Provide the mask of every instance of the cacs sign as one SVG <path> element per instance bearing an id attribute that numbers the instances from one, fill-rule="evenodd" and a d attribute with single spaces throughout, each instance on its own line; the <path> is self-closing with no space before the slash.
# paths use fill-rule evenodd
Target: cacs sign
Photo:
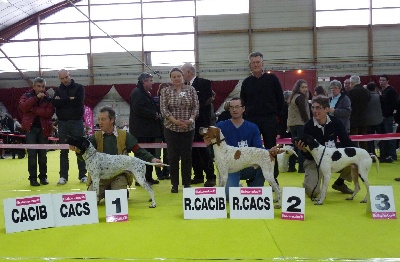
<path id="1" fill-rule="evenodd" d="M 88 191 L 86 192 L 77 193 L 55 194 L 53 196 L 53 203 L 55 220 L 56 226 L 65 226 L 85 224 L 99 223 L 98 216 L 97 202 L 96 191 Z"/>

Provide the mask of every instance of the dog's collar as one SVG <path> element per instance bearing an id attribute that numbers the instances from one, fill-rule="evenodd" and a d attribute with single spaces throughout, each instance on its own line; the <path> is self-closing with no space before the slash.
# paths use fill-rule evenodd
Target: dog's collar
<path id="1" fill-rule="evenodd" d="M 93 152 L 93 153 L 89 155 L 90 154 L 86 154 L 87 156 L 86 160 L 87 159 L 89 159 L 90 158 L 98 152 L 96 151 Z M 87 152 L 88 151 L 84 152 L 87 153 Z"/>
<path id="2" fill-rule="evenodd" d="M 216 142 L 211 144 L 212 146 L 219 143 Z M 224 138 L 220 140 L 220 142 L 225 141 L 225 138 Z"/>

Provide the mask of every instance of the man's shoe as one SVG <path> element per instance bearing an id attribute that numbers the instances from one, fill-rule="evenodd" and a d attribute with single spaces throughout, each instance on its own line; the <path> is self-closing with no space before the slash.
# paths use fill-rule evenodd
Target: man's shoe
<path id="1" fill-rule="evenodd" d="M 305 173 L 305 170 L 304 169 L 300 169 L 299 168 L 298 173 Z"/>
<path id="2" fill-rule="evenodd" d="M 86 185 L 87 179 L 86 175 L 84 178 L 83 176 L 80 180 L 81 183 L 85 183 Z"/>
<path id="3" fill-rule="evenodd" d="M 348 188 L 346 184 L 343 184 L 339 186 L 335 184 L 334 185 L 333 183 L 332 188 L 335 190 L 339 191 L 344 194 L 353 194 L 353 191 L 352 190 Z"/>
<path id="4" fill-rule="evenodd" d="M 48 185 L 49 183 L 47 179 L 40 179 L 40 184 L 43 185 Z"/>
<path id="5" fill-rule="evenodd" d="M 297 171 L 296 168 L 289 168 L 287 172 L 296 172 Z"/>
<path id="6" fill-rule="evenodd" d="M 147 182 L 151 185 L 157 184 L 161 183 L 157 180 L 152 179 Z"/>
<path id="7" fill-rule="evenodd" d="M 67 180 L 63 177 L 61 177 L 57 183 L 57 185 L 65 185 L 67 182 Z"/>
<path id="8" fill-rule="evenodd" d="M 204 184 L 204 187 L 213 187 L 217 184 L 216 183 L 215 179 L 211 179 L 207 180 Z"/>
<path id="9" fill-rule="evenodd" d="M 1 154 L 0 159 L 4 159 L 6 158 L 2 155 Z"/>
<path id="10" fill-rule="evenodd" d="M 172 186 L 171 191 L 171 193 L 178 193 L 178 187 L 176 186 Z"/>
<path id="11" fill-rule="evenodd" d="M 185 185 L 184 188 L 191 188 L 191 186 L 189 185 Z"/>
<path id="12" fill-rule="evenodd" d="M 391 163 L 395 160 L 390 156 L 389 156 L 385 158 L 380 160 L 381 163 Z"/>
<path id="13" fill-rule="evenodd" d="M 190 183 L 193 184 L 200 184 L 204 183 L 204 179 L 202 178 L 196 178 L 192 179 Z"/>
<path id="14" fill-rule="evenodd" d="M 400 177 L 398 177 L 393 180 L 400 182 Z"/>
<path id="15" fill-rule="evenodd" d="M 139 186 L 141 185 L 137 182 L 135 182 L 135 186 Z"/>
<path id="16" fill-rule="evenodd" d="M 30 186 L 40 186 L 40 185 L 37 180 L 30 180 Z"/>

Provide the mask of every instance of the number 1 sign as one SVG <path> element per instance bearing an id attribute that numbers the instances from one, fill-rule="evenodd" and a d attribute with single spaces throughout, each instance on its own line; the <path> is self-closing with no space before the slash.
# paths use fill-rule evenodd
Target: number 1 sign
<path id="1" fill-rule="evenodd" d="M 127 189 L 122 189 L 118 190 L 106 190 L 105 192 L 106 214 L 106 222 L 123 222 L 128 221 L 128 208 L 127 193 Z"/>

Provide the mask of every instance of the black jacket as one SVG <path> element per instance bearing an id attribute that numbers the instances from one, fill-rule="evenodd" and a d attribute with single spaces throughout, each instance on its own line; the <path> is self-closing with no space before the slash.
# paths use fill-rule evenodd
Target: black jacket
<path id="1" fill-rule="evenodd" d="M 77 83 L 72 79 L 71 84 L 67 86 L 60 84 L 59 88 L 55 91 L 53 100 L 52 101 L 53 105 L 56 109 L 56 113 L 58 120 L 62 121 L 71 120 L 83 120 L 84 108 L 85 92 L 83 86 Z M 61 99 L 54 99 L 58 96 Z M 75 97 L 74 99 L 70 99 L 70 97 Z"/>
<path id="2" fill-rule="evenodd" d="M 204 127 L 208 127 L 210 125 L 211 121 L 211 102 L 212 94 L 211 81 L 203 78 L 196 77 L 191 85 L 196 89 L 199 102 L 199 114 L 195 122 L 197 130 L 200 126 Z"/>
<path id="3" fill-rule="evenodd" d="M 241 89 L 240 96 L 244 101 L 246 108 L 245 115 L 249 117 L 264 117 L 279 116 L 283 110 L 284 102 L 283 91 L 280 83 L 278 78 L 273 74 L 269 74 L 265 73 L 259 78 L 254 76 L 250 76 L 245 79 L 242 84 Z"/>
<path id="4" fill-rule="evenodd" d="M 355 145 L 351 140 L 344 125 L 341 120 L 333 116 L 329 116 L 331 121 L 324 126 L 324 132 L 322 132 L 322 129 L 316 126 L 315 126 L 313 118 L 308 121 L 304 126 L 304 135 L 310 135 L 316 139 L 320 144 L 325 146 L 327 142 L 331 144 L 334 143 L 337 148 L 342 147 L 354 147 Z M 310 160 L 314 160 L 313 159 L 312 155 L 308 152 L 303 154 L 306 156 L 304 157 Z M 339 138 L 340 144 L 338 141 Z"/>
<path id="5" fill-rule="evenodd" d="M 370 92 L 360 84 L 358 84 L 351 88 L 348 92 L 348 97 L 350 98 L 351 104 L 350 124 L 350 128 L 361 127 L 366 127 L 367 125 L 367 120 L 366 111 L 368 104 L 371 98 L 370 93 Z"/>
<path id="6" fill-rule="evenodd" d="M 142 137 L 162 137 L 162 127 L 161 120 L 158 116 L 160 112 L 150 94 L 146 91 L 142 85 L 138 84 L 131 93 L 130 98 L 130 105 L 129 128 L 129 132 L 137 138 Z"/>
<path id="7" fill-rule="evenodd" d="M 382 113 L 384 117 L 389 117 L 393 116 L 393 113 L 396 108 L 397 104 L 397 94 L 393 87 L 389 86 L 382 90 Z"/>

